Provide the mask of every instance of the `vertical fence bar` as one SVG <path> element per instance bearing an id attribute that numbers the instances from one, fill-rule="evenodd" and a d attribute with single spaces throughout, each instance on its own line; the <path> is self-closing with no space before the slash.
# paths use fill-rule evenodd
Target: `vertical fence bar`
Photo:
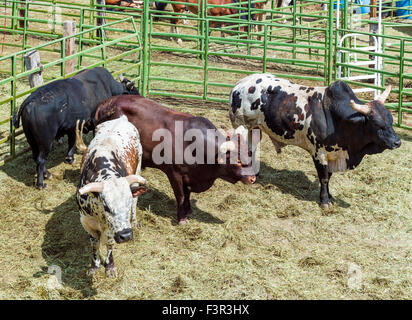
<path id="1" fill-rule="evenodd" d="M 200 42 L 200 48 L 199 48 L 202 53 L 200 57 L 203 60 L 205 58 L 203 54 L 205 45 L 205 39 L 208 38 L 208 33 L 206 33 L 206 31 L 205 24 L 209 24 L 208 20 L 206 20 L 207 14 L 207 3 L 206 1 L 202 1 L 199 5 L 199 9 L 201 21 L 198 21 L 198 27 L 200 31 L 199 35 L 197 36 L 201 38 L 200 39 L 196 40 Z"/>
<path id="2" fill-rule="evenodd" d="M 247 33 L 247 39 L 250 40 L 251 38 L 251 30 L 253 26 L 251 16 L 251 8 L 252 10 L 251 4 L 251 0 L 248 0 L 248 16 Z M 251 55 L 251 46 L 249 42 L 247 42 L 247 54 L 250 55 Z"/>
<path id="3" fill-rule="evenodd" d="M 62 61 L 60 64 L 60 72 L 62 77 L 64 77 L 65 73 L 65 40 L 62 39 L 60 42 L 60 54 Z"/>
<path id="4" fill-rule="evenodd" d="M 84 20 L 85 10 L 83 9 L 82 8 L 80 13 L 80 17 L 79 32 L 80 30 L 79 39 L 79 45 L 78 43 L 79 52 L 82 52 L 83 48 L 83 33 L 82 35 L 83 29 Z M 82 60 L 83 56 L 79 54 L 78 59 L 78 66 L 77 68 L 79 71 L 82 65 Z"/>
<path id="5" fill-rule="evenodd" d="M 265 24 L 264 27 L 264 44 L 263 61 L 263 73 L 266 73 L 267 71 L 267 50 L 268 34 L 267 35 L 268 31 L 267 24 Z"/>
<path id="6" fill-rule="evenodd" d="M 55 25 L 56 27 L 56 0 L 53 0 L 52 3 L 52 34 L 55 34 L 56 32 Z"/>
<path id="7" fill-rule="evenodd" d="M 333 67 L 333 60 L 334 56 L 333 49 L 333 36 L 334 32 L 333 27 L 333 17 L 334 19 L 333 13 L 334 15 L 333 6 L 334 0 L 329 0 L 329 14 L 328 18 L 329 20 L 327 40 L 328 38 L 328 50 L 326 54 L 328 55 L 328 68 L 327 81 L 327 85 L 331 84 L 333 80 L 333 71 L 332 73 Z"/>
<path id="8" fill-rule="evenodd" d="M 348 6 L 348 0 L 344 0 L 344 5 L 342 15 L 341 15 L 343 19 L 343 24 L 342 28 L 347 31 L 348 23 L 347 13 L 349 9 Z M 348 56 L 346 52 L 343 52 L 342 55 L 342 61 L 347 61 L 347 56 Z M 349 68 L 343 68 L 343 75 L 345 78 L 348 74 L 347 73 L 347 69 Z M 348 41 L 349 40 L 345 39 L 343 45 L 346 49 L 348 46 Z M 336 71 L 336 68 L 335 69 Z"/>
<path id="9" fill-rule="evenodd" d="M 398 106 L 398 126 L 402 126 L 402 113 L 403 93 L 403 88 L 404 60 L 404 50 L 405 46 L 403 38 L 400 43 L 400 55 L 399 74 L 399 87 Z"/>
<path id="10" fill-rule="evenodd" d="M 148 37 L 149 27 L 148 29 L 149 23 L 149 1 L 144 1 L 143 14 L 142 16 L 143 22 L 143 72 L 142 79 L 143 83 L 142 88 L 142 96 L 145 97 L 148 93 L 149 84 L 148 82 L 149 76 L 148 71 L 149 73 L 148 62 L 149 64 L 148 57 Z"/>
<path id="11" fill-rule="evenodd" d="M 324 73 L 324 85 L 326 86 L 328 85 L 328 81 L 329 63 L 329 58 L 330 54 L 328 54 L 329 49 L 328 51 L 329 42 L 325 39 L 328 39 L 328 35 L 329 35 L 328 29 L 326 29 L 324 30 L 325 34 L 324 51 L 324 65 L 323 69 Z"/>
<path id="12" fill-rule="evenodd" d="M 297 31 L 296 26 L 296 2 L 298 1 L 293 1 L 293 12 L 292 17 L 293 21 L 292 26 L 293 24 L 293 41 L 292 41 L 294 45 L 292 51 L 292 58 L 295 59 L 296 59 L 296 35 Z"/>
<path id="13" fill-rule="evenodd" d="M 16 70 L 17 58 L 14 54 L 11 58 L 11 72 L 13 79 L 11 83 L 11 95 L 13 98 L 11 102 L 10 103 L 10 111 L 11 119 L 16 109 Z M 13 158 L 15 155 L 15 129 L 12 120 L 10 120 L 10 154 Z"/>
<path id="14" fill-rule="evenodd" d="M 204 89 L 203 95 L 203 99 L 206 100 L 207 99 L 208 83 L 208 56 L 209 40 L 208 33 L 209 29 L 209 25 L 208 20 L 202 20 L 202 24 L 204 24 L 205 35 L 204 38 L 204 51 L 203 55 L 204 59 L 204 86 L 203 91 Z"/>
<path id="15" fill-rule="evenodd" d="M 12 30 L 15 30 L 16 28 L 16 17 L 17 5 L 16 1 L 13 1 L 12 4 L 12 14 L 11 12 L 12 16 L 11 25 Z"/>

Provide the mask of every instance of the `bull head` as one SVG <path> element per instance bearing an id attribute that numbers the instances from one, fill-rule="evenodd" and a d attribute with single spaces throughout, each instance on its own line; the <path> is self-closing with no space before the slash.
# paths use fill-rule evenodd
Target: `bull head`
<path id="1" fill-rule="evenodd" d="M 244 126 L 240 126 L 232 133 L 228 133 L 226 138 L 231 140 L 223 142 L 219 147 L 220 154 L 226 154 L 226 156 L 229 156 L 228 152 L 232 153 L 233 151 L 237 151 L 236 154 L 230 154 L 236 158 L 230 161 L 237 161 L 238 165 L 245 165 L 249 163 L 249 151 L 247 146 L 245 142 L 248 140 L 248 130 Z M 219 157 L 218 162 L 222 164 L 226 162 L 225 158 Z"/>
<path id="2" fill-rule="evenodd" d="M 134 88 L 135 82 L 131 81 L 126 78 L 124 78 L 123 74 L 120 74 L 119 76 L 119 80 L 120 82 L 125 84 L 126 88 L 126 89 L 131 90 Z"/>

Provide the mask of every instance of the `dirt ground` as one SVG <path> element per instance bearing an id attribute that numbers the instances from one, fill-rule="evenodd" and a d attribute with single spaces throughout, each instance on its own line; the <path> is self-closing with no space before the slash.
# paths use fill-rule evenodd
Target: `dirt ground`
<path id="1" fill-rule="evenodd" d="M 231 184 L 219 179 L 209 191 L 192 197 L 193 216 L 187 225 L 177 226 L 175 200 L 169 182 L 162 172 L 148 168 L 141 173 L 148 181 L 149 192 L 138 199 L 138 225 L 134 241 L 115 246 L 114 256 L 118 271 L 117 279 L 106 278 L 103 269 L 92 277 L 87 274 L 91 259 L 91 249 L 87 235 L 80 223 L 75 198 L 81 155 L 77 153 L 73 165 L 63 163 L 67 140 L 61 145 L 55 144 L 48 163 L 52 176 L 46 189 L 40 191 L 34 188 L 35 165 L 28 153 L 0 167 L 0 252 L 3 260 L 0 266 L 0 299 L 412 299 L 412 157 L 412 131 L 396 129 L 402 140 L 402 146 L 398 149 L 366 157 L 355 170 L 334 174 L 330 186 L 337 203 L 329 212 L 322 211 L 317 203 L 319 196 L 319 185 L 315 168 L 309 154 L 296 147 L 288 146 L 278 155 L 266 135 L 261 142 L 261 168 L 258 180 L 254 185 Z M 177 110 L 208 118 L 219 128 L 231 128 L 226 103 L 162 97 L 151 95 L 153 99 Z M 176 78 L 187 76 L 182 70 L 160 66 L 153 69 L 153 76 Z M 158 53 L 153 60 L 195 64 L 195 59 Z M 233 84 L 242 74 L 224 76 L 216 71 L 210 73 L 210 81 Z M 231 88 L 209 86 L 208 94 L 225 99 Z M 199 94 L 199 86 L 178 84 L 176 89 L 189 94 Z M 226 59 L 215 59 L 213 66 L 246 67 L 239 62 L 236 66 Z M 151 89 L 168 89 L 154 80 Z M 9 104 L 0 106 L 1 112 L 7 115 Z M 201 73 L 191 73 L 193 80 L 200 80 Z M 9 89 L 0 88 L 0 101 Z M 25 137 L 20 135 L 20 147 L 26 146 Z M 259 71 L 260 65 L 249 64 L 250 69 Z M 390 100 L 396 102 L 396 95 L 391 95 Z M 278 72 L 289 72 L 273 68 Z"/>

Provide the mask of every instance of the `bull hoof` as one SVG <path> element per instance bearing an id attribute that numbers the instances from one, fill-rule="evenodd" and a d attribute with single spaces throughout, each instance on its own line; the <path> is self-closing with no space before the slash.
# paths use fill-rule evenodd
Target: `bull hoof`
<path id="1" fill-rule="evenodd" d="M 177 44 L 181 46 L 183 43 L 182 39 L 179 38 L 177 41 Z"/>
<path id="2" fill-rule="evenodd" d="M 178 223 L 180 225 L 184 225 L 188 223 L 188 219 L 186 218 L 182 218 L 184 219 L 180 219 Z"/>
<path id="3" fill-rule="evenodd" d="M 94 266 L 90 268 L 87 272 L 88 275 L 91 276 L 92 276 L 98 271 L 99 267 Z"/>
<path id="4" fill-rule="evenodd" d="M 110 278 L 116 278 L 117 276 L 117 268 L 114 266 L 106 266 L 105 268 L 106 276 Z"/>
<path id="5" fill-rule="evenodd" d="M 36 184 L 36 188 L 39 190 L 44 189 L 47 187 L 47 184 L 43 183 L 44 184 Z"/>
<path id="6" fill-rule="evenodd" d="M 43 175 L 44 179 L 48 179 L 53 175 L 47 170 L 46 170 Z"/>
<path id="7" fill-rule="evenodd" d="M 321 203 L 320 206 L 322 210 L 327 211 L 331 210 L 334 206 L 334 203 L 333 202 L 329 202 L 327 203 Z"/>
<path id="8" fill-rule="evenodd" d="M 74 157 L 66 157 L 65 160 L 66 163 L 71 164 L 74 162 Z"/>

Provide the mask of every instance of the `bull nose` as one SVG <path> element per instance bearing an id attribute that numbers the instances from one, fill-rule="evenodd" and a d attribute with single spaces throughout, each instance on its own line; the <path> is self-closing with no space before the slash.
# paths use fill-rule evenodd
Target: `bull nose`
<path id="1" fill-rule="evenodd" d="M 256 179 L 256 176 L 249 176 L 247 179 L 248 184 L 252 184 L 255 183 Z"/>
<path id="2" fill-rule="evenodd" d="M 400 147 L 401 145 L 401 140 L 400 139 L 398 140 L 393 143 L 394 147 L 394 149 Z"/>
<path id="3" fill-rule="evenodd" d="M 133 239 L 133 231 L 131 228 L 127 228 L 115 233 L 114 238 L 116 242 L 116 243 L 120 243 L 128 241 Z"/>

